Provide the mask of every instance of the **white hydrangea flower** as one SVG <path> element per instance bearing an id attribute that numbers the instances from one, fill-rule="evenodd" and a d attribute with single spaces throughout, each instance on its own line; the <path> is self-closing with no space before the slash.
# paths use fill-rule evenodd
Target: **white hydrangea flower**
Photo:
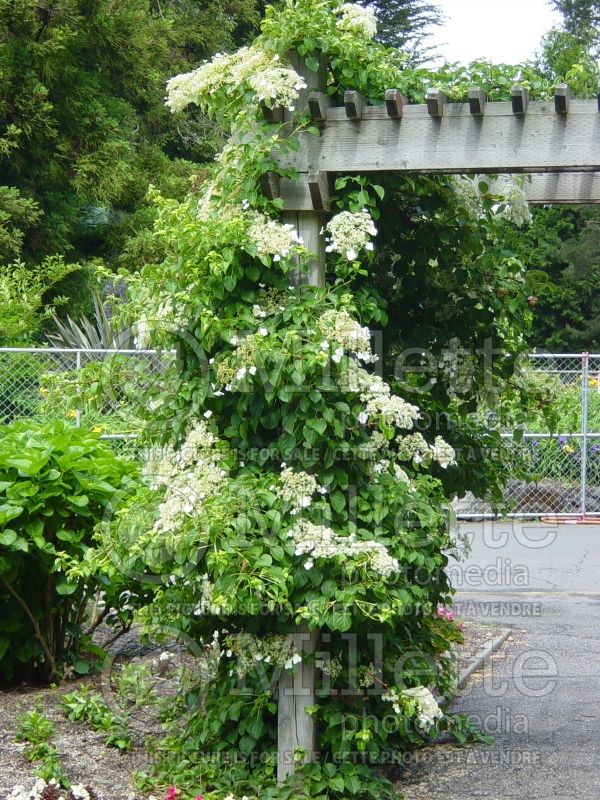
<path id="1" fill-rule="evenodd" d="M 338 252 L 349 260 L 355 260 L 362 249 L 373 249 L 366 246 L 370 243 L 370 237 L 377 234 L 372 217 L 366 209 L 355 213 L 344 211 L 336 215 L 330 220 L 325 229 L 328 235 L 326 239 L 326 252 Z"/>
<path id="2" fill-rule="evenodd" d="M 433 457 L 442 468 L 445 469 L 449 466 L 456 464 L 456 454 L 453 448 L 440 436 L 436 436 L 434 443 L 431 447 Z"/>
<path id="3" fill-rule="evenodd" d="M 520 185 L 515 180 L 504 188 L 503 193 L 503 199 L 505 206 L 502 212 L 502 216 L 519 227 L 531 223 L 532 217 L 527 198 Z"/>
<path id="4" fill-rule="evenodd" d="M 251 224 L 248 230 L 248 236 L 255 246 L 259 257 L 272 256 L 274 261 L 278 261 L 292 254 L 302 245 L 302 241 L 293 225 L 280 223 L 262 214 L 255 213 Z"/>
<path id="5" fill-rule="evenodd" d="M 275 635 L 257 636 L 246 633 L 240 633 L 228 636 L 226 640 L 228 657 L 236 657 L 236 669 L 238 677 L 242 678 L 251 670 L 261 663 L 283 668 L 290 669 L 302 661 L 301 654 L 295 649 L 293 636 L 289 635 Z"/>
<path id="6" fill-rule="evenodd" d="M 375 13 L 369 8 L 364 7 L 354 3 L 345 3 L 337 10 L 341 15 L 336 24 L 337 28 L 343 31 L 361 34 L 371 39 L 377 34 L 377 19 Z"/>
<path id="7" fill-rule="evenodd" d="M 475 221 L 480 219 L 485 216 L 485 209 L 483 199 L 477 183 L 477 179 L 472 179 L 466 176 L 457 175 L 452 177 L 453 190 L 460 205 L 465 208 L 470 219 Z"/>
<path id="8" fill-rule="evenodd" d="M 415 422 L 420 418 L 420 411 L 418 407 L 408 403 L 402 398 L 396 395 L 392 395 L 390 386 L 381 378 L 368 372 L 358 365 L 354 365 L 345 377 L 346 388 L 352 391 L 358 391 L 365 408 L 361 414 L 361 419 L 367 421 L 372 418 L 382 418 L 389 424 L 399 428 L 409 430 L 413 428 Z"/>
<path id="9" fill-rule="evenodd" d="M 438 719 L 443 718 L 443 713 L 430 690 L 422 686 L 409 689 L 403 690 L 402 695 L 416 701 L 418 717 L 417 722 L 420 728 L 426 732 L 430 730 Z"/>
<path id="10" fill-rule="evenodd" d="M 168 81 L 166 103 L 172 112 L 182 111 L 191 103 L 206 104 L 212 94 L 223 88 L 230 88 L 235 92 L 245 83 L 254 93 L 258 102 L 264 102 L 272 106 L 290 106 L 297 100 L 300 90 L 306 88 L 306 84 L 300 75 L 291 68 L 281 65 L 277 56 L 272 56 L 258 46 L 241 47 L 233 54 L 218 54 L 195 70 L 175 76 Z"/>
<path id="11" fill-rule="evenodd" d="M 374 540 L 357 540 L 354 534 L 343 536 L 336 534 L 331 528 L 313 523 L 305 519 L 300 519 L 288 533 L 295 546 L 295 555 L 299 556 L 306 555 L 310 558 L 304 563 L 307 569 L 312 568 L 315 558 L 333 558 L 338 556 L 357 559 L 365 558 L 369 567 L 385 578 L 389 578 L 393 573 L 398 571 L 399 565 L 398 560 L 391 556 L 384 545 Z"/>
<path id="12" fill-rule="evenodd" d="M 311 504 L 313 495 L 318 492 L 323 493 L 324 489 L 317 482 L 313 475 L 303 472 L 295 472 L 290 468 L 285 468 L 281 473 L 279 480 L 280 484 L 277 490 L 277 496 L 283 501 L 291 504 L 292 508 L 292 514 L 297 513 L 301 508 L 306 508 Z"/>
<path id="13" fill-rule="evenodd" d="M 340 345 L 335 351 L 332 359 L 338 364 L 344 351 L 354 353 L 359 361 L 370 363 L 377 359 L 372 353 L 371 346 L 371 332 L 367 327 L 363 327 L 345 310 L 331 309 L 323 313 L 317 323 L 317 329 L 322 335 L 328 337 L 320 345 L 321 349 L 328 351 L 330 340 Z"/>

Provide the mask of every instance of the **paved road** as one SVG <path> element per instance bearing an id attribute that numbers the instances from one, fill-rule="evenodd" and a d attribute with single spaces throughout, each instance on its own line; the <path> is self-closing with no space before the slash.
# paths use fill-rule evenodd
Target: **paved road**
<path id="1" fill-rule="evenodd" d="M 600 796 L 600 526 L 546 526 L 532 523 L 486 523 L 462 525 L 462 531 L 472 541 L 472 552 L 467 561 L 449 568 L 458 591 L 456 603 L 464 616 L 513 628 L 513 635 L 483 674 L 474 675 L 452 709 L 472 715 L 495 739 L 494 745 L 459 749 L 441 746 L 427 749 L 407 771 L 403 784 L 407 800 L 465 800 L 471 798 L 526 800 L 598 800 Z"/>

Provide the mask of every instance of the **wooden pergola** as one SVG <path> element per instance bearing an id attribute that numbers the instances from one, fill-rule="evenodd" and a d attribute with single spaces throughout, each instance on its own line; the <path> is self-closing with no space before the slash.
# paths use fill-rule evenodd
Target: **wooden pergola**
<path id="1" fill-rule="evenodd" d="M 283 220 L 294 225 L 311 257 L 307 282 L 319 286 L 325 285 L 325 243 L 321 231 L 330 207 L 329 189 L 335 174 L 387 172 L 412 174 L 527 175 L 522 187 L 530 202 L 541 204 L 600 204 L 600 86 L 597 100 L 573 100 L 568 86 L 559 84 L 552 101 L 531 101 L 525 87 L 513 86 L 509 102 L 488 102 L 482 88 L 470 88 L 466 103 L 451 103 L 441 90 L 430 88 L 424 104 L 411 105 L 397 89 L 387 89 L 384 104 L 371 105 L 355 91 L 345 91 L 344 106 L 334 107 L 326 93 L 326 65 L 322 57 L 318 71 L 311 71 L 297 54 L 292 53 L 289 60 L 311 89 L 302 92 L 297 108 L 308 111 L 320 134 L 300 133 L 300 147 L 281 160 L 281 166 L 299 171 L 298 182 L 270 173 L 264 177 L 263 190 L 270 198 L 281 197 L 284 204 Z M 315 703 L 315 670 L 310 658 L 295 667 L 294 673 L 284 672 L 279 683 L 278 714 L 278 781 L 283 781 L 294 768 L 293 754 L 298 748 L 306 752 L 305 761 L 316 757 L 316 729 L 313 717 L 304 711 Z M 295 636 L 297 650 L 310 654 L 318 647 L 320 633 L 303 628 Z M 289 111 L 265 109 L 265 116 L 275 121 L 290 119 Z M 491 190 L 502 190 L 502 177 Z"/>

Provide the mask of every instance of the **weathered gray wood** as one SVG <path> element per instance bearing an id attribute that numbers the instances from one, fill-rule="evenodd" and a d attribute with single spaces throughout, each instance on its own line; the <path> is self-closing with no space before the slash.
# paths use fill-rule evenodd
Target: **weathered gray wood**
<path id="1" fill-rule="evenodd" d="M 553 101 L 529 102 L 526 115 L 514 115 L 511 102 L 487 103 L 483 118 L 474 119 L 467 104 L 446 104 L 441 119 L 432 120 L 425 105 L 404 105 L 401 123 L 388 117 L 386 106 L 364 106 L 361 122 L 347 120 L 344 108 L 329 108 L 319 137 L 301 133 L 299 150 L 282 158 L 283 163 L 306 173 L 310 167 L 327 172 L 347 173 L 373 171 L 441 173 L 581 172 L 600 170 L 600 115 L 595 101 L 571 99 L 568 115 L 556 116 Z"/>
<path id="2" fill-rule="evenodd" d="M 569 109 L 569 105 L 571 97 L 571 90 L 567 84 L 558 84 L 555 88 L 555 112 L 561 114 L 567 114 Z"/>
<path id="3" fill-rule="evenodd" d="M 269 171 L 262 176 L 261 175 L 260 184 L 261 191 L 268 199 L 272 200 L 280 196 L 281 189 L 280 186 L 280 178 L 279 174 L 273 171 Z"/>
<path id="4" fill-rule="evenodd" d="M 331 104 L 331 98 L 323 92 L 311 91 L 308 95 L 308 106 L 310 115 L 313 121 L 318 122 L 324 122 L 327 118 L 327 110 Z"/>
<path id="5" fill-rule="evenodd" d="M 600 204 L 600 172 L 568 173 L 549 173 L 529 174 L 523 184 L 523 190 L 531 204 Z M 309 211 L 314 207 L 308 183 L 308 174 L 301 174 L 299 182 L 282 178 L 280 196 L 283 200 L 285 211 Z M 497 182 L 490 182 L 493 193 L 500 192 L 506 181 L 500 177 Z"/>
<path id="6" fill-rule="evenodd" d="M 468 92 L 468 100 L 470 113 L 475 116 L 482 116 L 484 113 L 486 101 L 486 95 L 484 90 L 478 87 L 471 87 Z"/>
<path id="7" fill-rule="evenodd" d="M 399 119 L 402 117 L 403 109 L 404 105 L 408 105 L 408 98 L 397 89 L 387 89 L 385 95 L 386 109 L 387 113 L 390 118 Z"/>
<path id="8" fill-rule="evenodd" d="M 316 211 L 329 211 L 331 206 L 330 201 L 328 174 L 322 171 L 310 169 L 308 173 L 307 181 L 312 204 L 312 208 Z"/>
<path id="9" fill-rule="evenodd" d="M 360 120 L 362 117 L 363 109 L 366 105 L 363 97 L 358 92 L 351 90 L 346 90 L 344 94 L 344 103 L 345 113 L 348 119 L 353 120 Z"/>
<path id="10" fill-rule="evenodd" d="M 515 115 L 523 115 L 527 113 L 529 102 L 529 91 L 525 87 L 519 86 L 513 86 L 511 89 L 511 94 L 512 110 Z"/>
<path id="11" fill-rule="evenodd" d="M 321 53 L 312 54 L 317 60 L 319 65 L 316 71 L 311 70 L 306 64 L 306 60 L 295 51 L 289 51 L 286 55 L 286 57 L 294 69 L 304 80 L 307 85 L 306 89 L 300 90 L 298 99 L 296 105 L 296 113 L 303 112 L 307 109 L 309 94 L 313 91 L 324 91 L 326 88 L 327 74 L 327 63 L 325 55 Z M 290 113 L 286 109 L 285 116 L 286 120 L 290 118 Z"/>
<path id="12" fill-rule="evenodd" d="M 311 657 L 316 650 L 319 636 L 317 631 L 310 632 L 304 625 L 293 637 L 296 652 L 302 653 L 303 661 L 295 666 L 293 672 L 287 670 L 283 672 L 279 682 L 278 693 L 278 751 L 277 780 L 281 784 L 295 768 L 294 753 L 300 749 L 306 753 L 299 763 L 314 760 L 318 754 L 316 734 L 316 728 L 313 717 L 306 713 L 305 708 L 315 705 L 315 668 Z M 309 656 L 306 662 L 304 656 Z"/>
<path id="13" fill-rule="evenodd" d="M 429 115 L 435 118 L 441 118 L 444 112 L 444 108 L 448 100 L 448 99 L 444 92 L 437 88 L 431 88 L 427 90 L 426 97 L 426 104 Z"/>
<path id="14" fill-rule="evenodd" d="M 261 103 L 261 109 L 263 117 L 267 122 L 275 123 L 279 123 L 283 122 L 284 116 L 284 109 L 280 106 L 273 108 L 271 108 L 264 103 Z"/>

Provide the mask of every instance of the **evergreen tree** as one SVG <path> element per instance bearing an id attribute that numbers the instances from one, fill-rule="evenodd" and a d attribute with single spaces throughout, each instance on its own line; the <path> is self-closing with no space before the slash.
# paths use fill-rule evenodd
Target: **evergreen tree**
<path id="1" fill-rule="evenodd" d="M 441 25 L 442 16 L 439 10 L 435 5 L 424 0 L 360 0 L 363 5 L 370 7 L 376 12 L 378 20 L 378 33 L 376 38 L 387 46 L 398 48 L 409 53 L 413 64 L 423 61 L 432 50 L 424 45 L 424 41 L 433 26 Z"/>

